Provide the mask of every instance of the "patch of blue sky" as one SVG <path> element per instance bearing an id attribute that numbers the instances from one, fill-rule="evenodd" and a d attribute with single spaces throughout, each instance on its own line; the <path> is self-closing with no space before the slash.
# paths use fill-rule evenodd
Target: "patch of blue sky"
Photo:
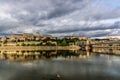
<path id="1" fill-rule="evenodd" d="M 116 8 L 120 7 L 120 0 L 95 0 L 95 4 L 97 5 L 104 6 L 111 8 Z"/>
<path id="2" fill-rule="evenodd" d="M 120 7 L 120 0 L 99 0 L 103 6 L 104 5 L 105 5 L 112 8 L 116 8 Z"/>

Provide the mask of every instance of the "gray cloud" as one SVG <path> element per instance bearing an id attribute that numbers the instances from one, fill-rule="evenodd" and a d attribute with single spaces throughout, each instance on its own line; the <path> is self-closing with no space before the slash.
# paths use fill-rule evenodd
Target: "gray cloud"
<path id="1" fill-rule="evenodd" d="M 103 4 L 102 5 L 100 0 L 43 0 L 19 0 L 1 0 L 0 3 L 1 8 L 0 9 L 0 31 L 3 33 L 10 33 L 29 32 L 34 32 L 39 31 L 39 32 L 44 34 L 63 35 L 67 35 L 72 34 L 77 35 L 96 36 L 116 35 L 120 35 L 119 33 L 120 25 L 120 7 L 115 7 L 113 8 L 109 6 Z"/>
<path id="2" fill-rule="evenodd" d="M 73 35 L 83 35 L 91 37 L 93 36 L 96 37 L 100 36 L 99 37 L 103 36 L 114 35 L 115 36 L 116 35 L 120 35 L 118 31 L 120 28 L 120 22 L 117 22 L 111 25 L 106 27 L 107 26 L 101 25 L 93 27 L 86 26 L 73 28 L 69 28 L 65 29 L 64 28 L 62 29 L 50 30 L 49 29 L 47 33 L 53 34 L 57 34 L 55 33 L 59 34 L 64 33 L 68 35 L 72 32 Z M 111 33 L 115 32 L 116 30 L 117 32 L 115 35 Z M 69 25 L 68 27 L 70 27 Z"/>

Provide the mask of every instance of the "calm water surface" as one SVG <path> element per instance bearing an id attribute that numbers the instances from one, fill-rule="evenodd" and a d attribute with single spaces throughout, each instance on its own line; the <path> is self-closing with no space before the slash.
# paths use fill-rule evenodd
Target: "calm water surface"
<path id="1" fill-rule="evenodd" d="M 0 65 L 0 80 L 120 80 L 120 56 L 116 55 L 101 54 L 96 52 L 78 51 L 70 52 L 72 51 L 53 51 L 49 52 L 43 51 L 37 51 L 36 55 L 32 54 L 36 52 L 23 51 L 22 54 L 12 54 L 8 55 L 7 52 L 1 53 Z M 29 54 L 24 54 L 27 52 Z M 19 53 L 19 51 L 15 52 L 17 53 L 17 52 Z M 119 54 L 119 51 L 118 52 Z"/>

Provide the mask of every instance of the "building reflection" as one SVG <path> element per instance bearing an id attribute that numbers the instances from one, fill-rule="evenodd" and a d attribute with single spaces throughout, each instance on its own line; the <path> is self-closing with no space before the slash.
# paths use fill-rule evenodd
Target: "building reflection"
<path id="1" fill-rule="evenodd" d="M 112 54 L 116 55 L 120 55 L 120 49 L 115 49 L 103 48 L 94 48 L 93 47 L 92 52 L 97 53 L 101 54 L 99 53 L 103 54 L 107 54 L 114 55 Z"/>
<path id="2" fill-rule="evenodd" d="M 46 59 L 50 59 L 55 58 L 62 57 L 66 59 L 76 59 L 83 58 L 87 58 L 91 56 L 90 51 L 84 51 L 78 50 L 76 51 L 72 50 L 74 51 L 70 50 L 72 51 L 68 50 L 64 50 L 56 51 L 58 50 L 52 51 L 26 51 L 28 50 L 24 51 L 2 51 L 1 49 L 0 54 L 0 59 L 4 60 L 15 61 L 28 61 L 35 60 Z"/>

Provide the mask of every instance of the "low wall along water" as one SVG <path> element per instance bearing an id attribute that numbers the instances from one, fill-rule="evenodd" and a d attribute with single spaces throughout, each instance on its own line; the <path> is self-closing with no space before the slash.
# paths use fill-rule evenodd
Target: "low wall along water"
<path id="1" fill-rule="evenodd" d="M 9 50 L 7 51 L 12 50 L 77 50 L 81 48 L 78 46 L 2 46 L 1 45 L 0 50 L 7 50 L 5 51 Z"/>

